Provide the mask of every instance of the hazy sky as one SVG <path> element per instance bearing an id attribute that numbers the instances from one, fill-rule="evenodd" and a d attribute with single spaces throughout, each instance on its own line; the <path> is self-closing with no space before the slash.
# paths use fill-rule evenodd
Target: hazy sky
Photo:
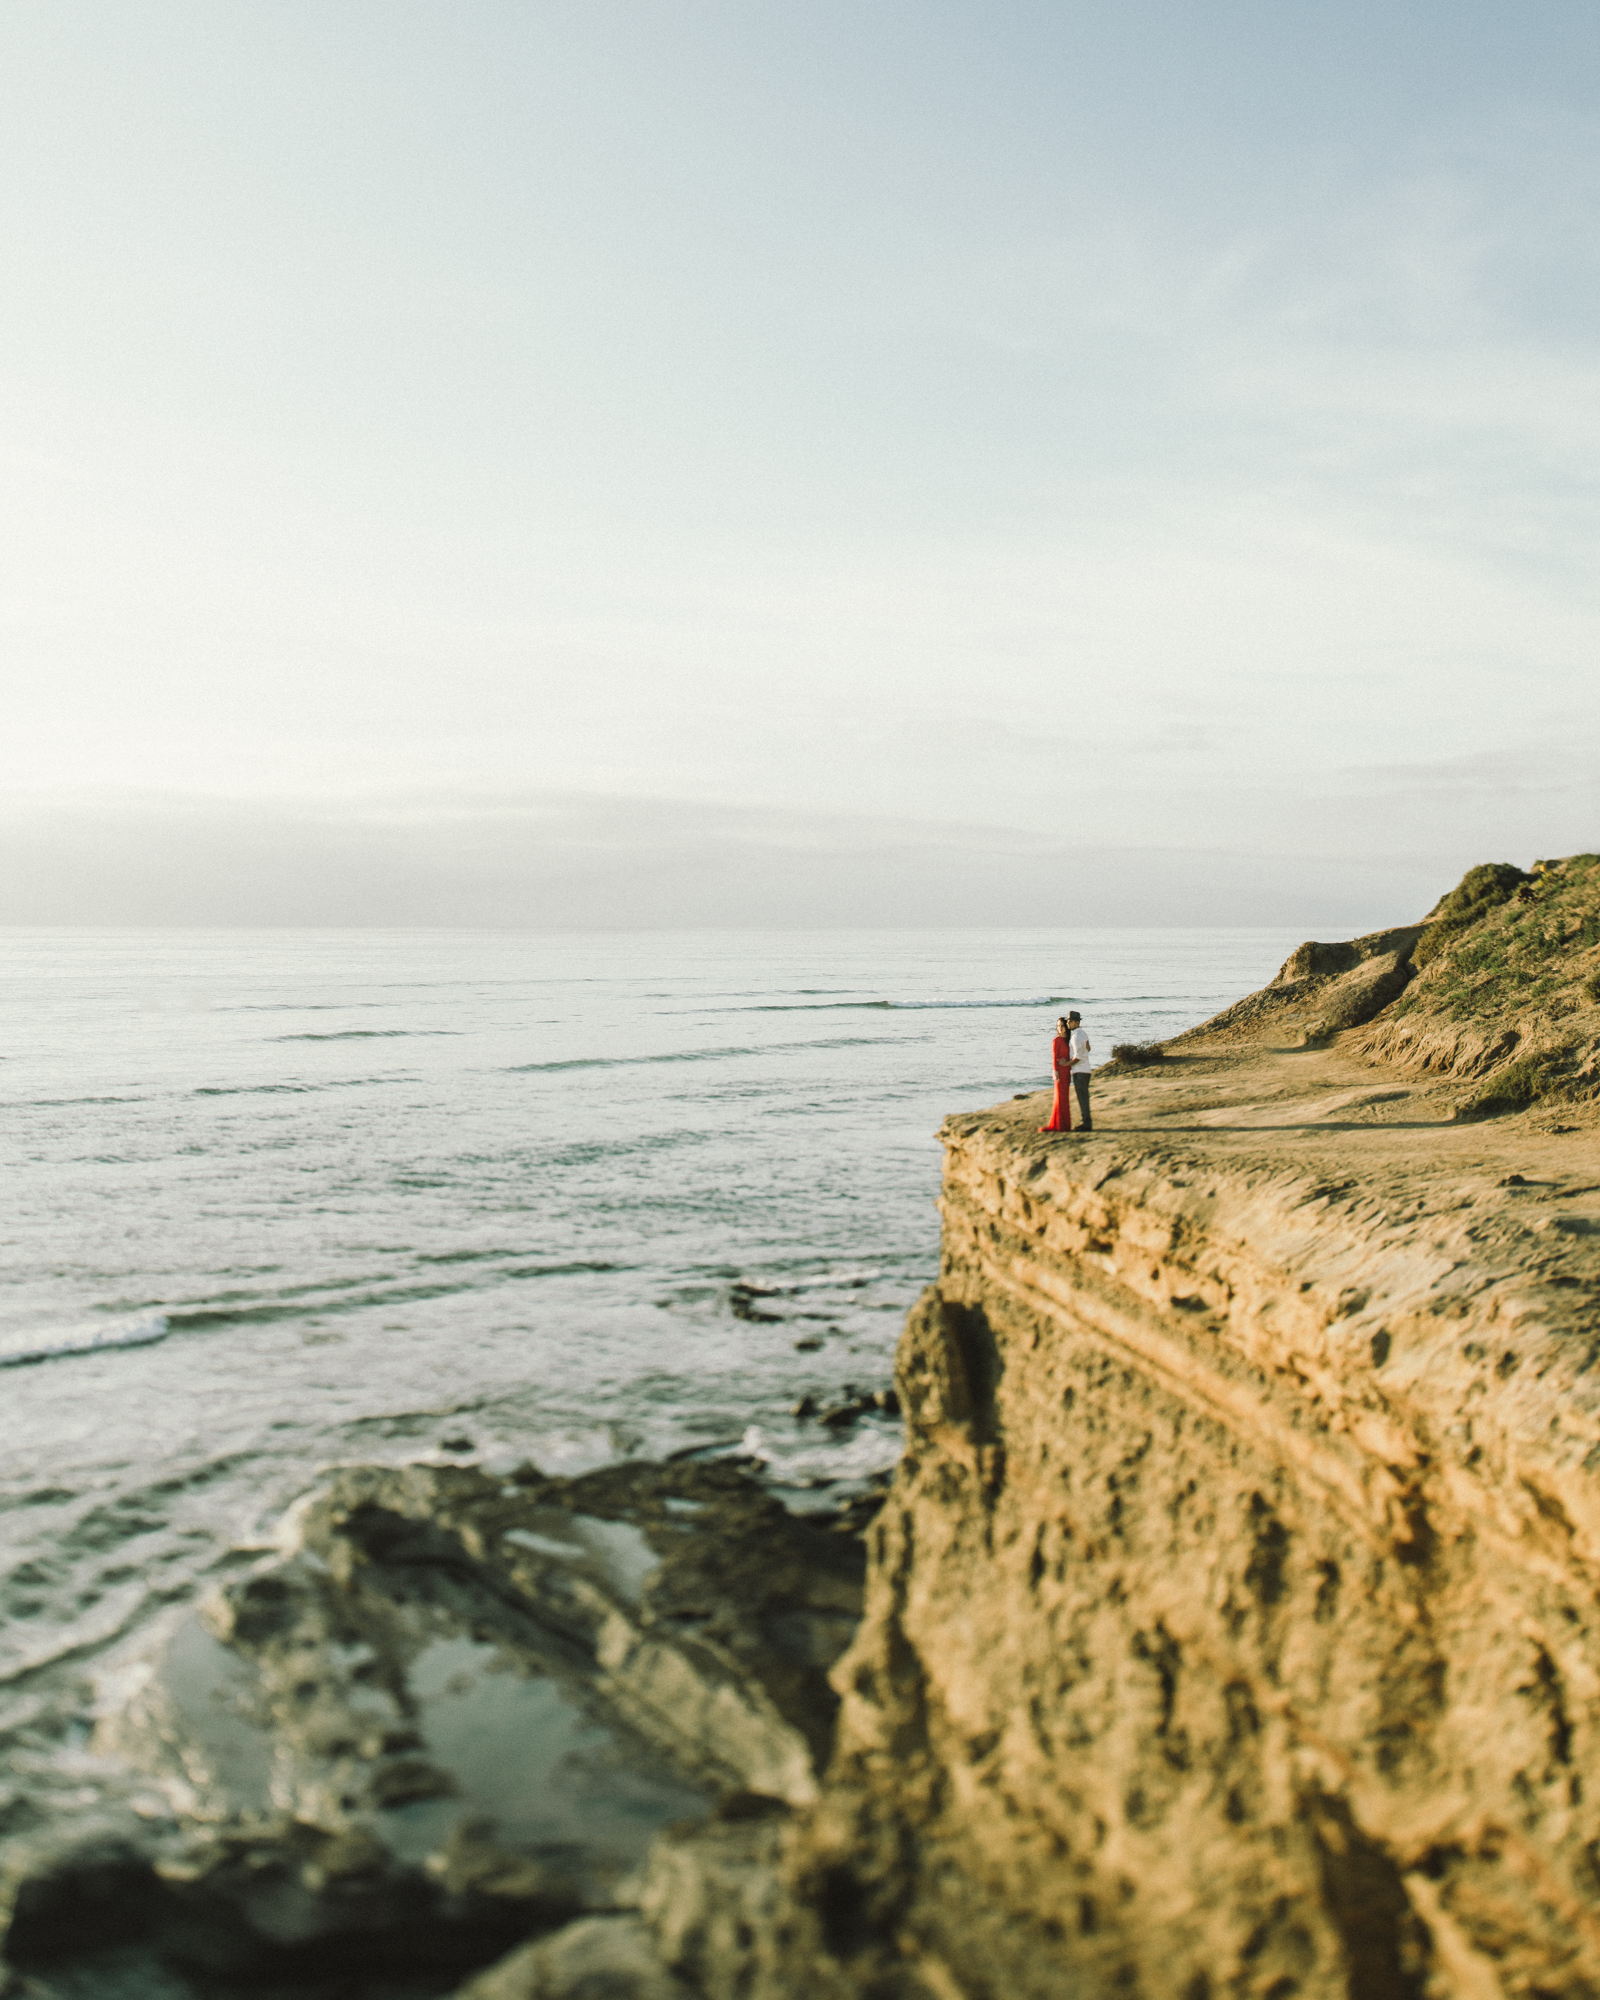
<path id="1" fill-rule="evenodd" d="M 1600 12 L 1591 1 L 1130 0 L 1102 3 L 508 0 L 10 0 L 0 17 L 0 782 L 0 919 L 617 922 L 1402 920 L 1475 861 L 1600 847 Z"/>

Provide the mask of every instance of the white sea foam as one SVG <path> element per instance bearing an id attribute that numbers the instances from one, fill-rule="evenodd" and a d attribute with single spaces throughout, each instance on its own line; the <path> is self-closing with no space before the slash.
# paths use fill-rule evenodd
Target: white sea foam
<path id="1" fill-rule="evenodd" d="M 169 1329 L 165 1313 L 149 1311 L 132 1316 L 44 1328 L 26 1328 L 0 1334 L 0 1368 L 125 1348 L 146 1346 L 164 1339 Z"/>

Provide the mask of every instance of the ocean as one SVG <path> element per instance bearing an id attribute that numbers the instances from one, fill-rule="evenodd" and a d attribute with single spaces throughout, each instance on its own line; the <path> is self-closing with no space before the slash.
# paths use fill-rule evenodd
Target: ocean
<path id="1" fill-rule="evenodd" d="M 694 1448 L 741 1454 L 797 1508 L 828 1503 L 894 1463 L 900 1434 L 891 1414 L 868 1414 L 834 1432 L 790 1410 L 887 1386 L 901 1319 L 937 1266 L 938 1124 L 947 1113 L 1047 1084 L 1054 1016 L 1077 1004 L 1101 1061 L 1115 1042 L 1173 1034 L 1271 977 L 1303 929 L 552 934 L 514 932 L 13 930 L 5 933 L 0 1102 L 8 1164 L 0 1318 L 0 1740 L 23 1793 L 74 1781 L 93 1710 L 173 1608 L 261 1551 L 281 1510 L 333 1463 L 428 1459 L 563 1471 Z"/>

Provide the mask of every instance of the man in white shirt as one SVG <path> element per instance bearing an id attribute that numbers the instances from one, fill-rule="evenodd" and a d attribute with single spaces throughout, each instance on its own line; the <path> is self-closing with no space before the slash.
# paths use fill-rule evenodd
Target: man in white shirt
<path id="1" fill-rule="evenodd" d="M 1075 1010 L 1071 1010 L 1066 1017 L 1069 1031 L 1069 1053 L 1071 1060 L 1071 1081 L 1079 1113 L 1078 1125 L 1082 1132 L 1087 1133 L 1093 1130 L 1090 1103 L 1090 1042 L 1081 1025 L 1081 1015 Z"/>

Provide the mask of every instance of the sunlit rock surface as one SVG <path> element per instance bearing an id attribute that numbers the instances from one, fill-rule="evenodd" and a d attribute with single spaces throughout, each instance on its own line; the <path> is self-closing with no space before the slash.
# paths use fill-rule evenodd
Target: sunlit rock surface
<path id="1" fill-rule="evenodd" d="M 1593 1103 L 1577 1092 L 1486 1124 L 1461 1122 L 1459 1071 L 1383 1070 L 1357 1033 L 1326 1046 L 1269 999 L 1151 1069 L 1100 1082 L 1094 1137 L 1041 1138 L 1042 1098 L 947 1122 L 943 1271 L 908 1324 L 899 1359 L 908 1453 L 873 1535 L 867 1617 L 835 1680 L 846 1698 L 830 1785 L 786 1861 L 827 1992 L 988 1996 L 1316 1996 L 1316 2000 L 1600 1993 L 1600 1153 Z"/>
<path id="2" fill-rule="evenodd" d="M 1600 861 L 1584 855 L 1528 874 L 1502 863 L 1475 870 L 1418 926 L 1298 950 L 1271 985 L 1168 1046 L 1096 1077 L 1094 1135 L 1041 1135 L 1042 1095 L 947 1121 L 942 1271 L 907 1323 L 897 1370 L 908 1450 L 869 1534 L 865 1610 L 852 1522 L 797 1523 L 731 1468 L 625 1468 L 570 1483 L 426 1469 L 343 1473 L 289 1523 L 284 1551 L 190 1619 L 105 1723 L 99 1746 L 161 1797 L 142 1838 L 112 1826 L 13 1875 L 11 1956 L 33 1994 L 76 2000 L 430 2000 L 457 1985 L 469 2000 L 1595 2000 L 1600 1982 Z"/>

